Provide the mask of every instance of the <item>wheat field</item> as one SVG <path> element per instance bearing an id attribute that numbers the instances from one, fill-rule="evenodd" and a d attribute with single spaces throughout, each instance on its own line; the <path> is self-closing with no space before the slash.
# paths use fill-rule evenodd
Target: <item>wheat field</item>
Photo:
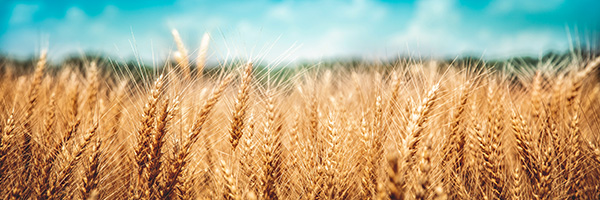
<path id="1" fill-rule="evenodd" d="M 177 48 L 176 64 L 158 68 L 136 80 L 132 77 L 115 78 L 91 60 L 81 72 L 67 65 L 51 71 L 47 67 L 46 52 L 42 52 L 32 71 L 16 74 L 17 68 L 4 63 L 1 67 L 0 102 L 0 198 L 5 199 L 600 199 L 600 83 L 597 70 L 600 59 L 584 59 L 576 56 L 526 67 L 505 65 L 499 71 L 489 67 L 460 66 L 433 61 L 404 61 L 385 66 L 372 63 L 360 68 L 314 68 L 298 71 L 286 80 L 261 73 L 248 61 L 223 64 L 217 73 L 204 73 L 208 44 L 202 44 L 197 57 L 188 53 L 175 31 Z"/>

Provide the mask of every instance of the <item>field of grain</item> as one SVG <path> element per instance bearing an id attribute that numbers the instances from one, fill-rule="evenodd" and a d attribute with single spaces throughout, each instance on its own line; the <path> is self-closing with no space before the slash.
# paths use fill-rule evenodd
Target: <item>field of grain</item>
<path id="1" fill-rule="evenodd" d="M 135 81 L 131 78 L 114 78 L 91 60 L 81 72 L 66 65 L 50 73 L 47 67 L 46 52 L 42 52 L 32 72 L 22 73 L 8 64 L 0 65 L 0 127 L 0 199 L 596 199 L 600 197 L 600 85 L 597 74 L 600 59 L 567 58 L 525 67 L 499 66 L 501 70 L 483 67 L 449 65 L 433 61 L 405 61 L 384 67 L 369 63 L 359 69 L 333 68 L 300 70 L 285 80 L 258 72 L 250 61 L 231 63 L 233 69 L 210 74 L 203 73 L 206 47 L 201 48 L 198 56 L 189 54 L 179 40 L 175 65 L 167 65 Z"/>

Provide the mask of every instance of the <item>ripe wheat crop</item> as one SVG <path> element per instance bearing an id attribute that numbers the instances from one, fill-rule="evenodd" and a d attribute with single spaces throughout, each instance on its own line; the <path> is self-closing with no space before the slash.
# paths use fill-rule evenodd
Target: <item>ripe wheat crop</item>
<path id="1" fill-rule="evenodd" d="M 216 73 L 204 73 L 208 43 L 207 34 L 195 61 L 189 54 L 175 30 L 177 49 L 174 66 L 168 63 L 136 81 L 133 77 L 114 78 L 93 61 L 86 63 L 82 72 L 66 65 L 49 72 L 44 51 L 31 72 L 17 73 L 15 67 L 1 62 L 0 87 L 0 199 L 600 199 L 600 81 L 597 76 L 600 59 L 565 58 L 528 67 L 501 66 L 503 70 L 494 70 L 490 67 L 459 66 L 432 61 L 406 61 L 384 66 L 366 63 L 362 68 L 317 68 L 300 71 L 284 79 L 263 74 L 249 61 L 223 65 Z"/>

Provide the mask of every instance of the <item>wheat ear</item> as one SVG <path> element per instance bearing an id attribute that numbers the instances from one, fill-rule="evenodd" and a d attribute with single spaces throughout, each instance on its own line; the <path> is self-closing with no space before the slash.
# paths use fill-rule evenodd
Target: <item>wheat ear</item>
<path id="1" fill-rule="evenodd" d="M 488 144 L 484 148 L 483 155 L 485 162 L 484 168 L 485 168 L 491 184 L 491 188 L 495 199 L 502 199 L 502 190 L 504 187 L 504 182 L 500 175 L 504 164 L 502 154 L 500 153 L 502 145 L 502 135 L 504 128 L 503 108 L 502 104 L 504 97 L 502 96 L 495 95 L 495 90 L 491 85 L 488 89 L 488 104 L 492 107 L 492 111 L 488 113 L 489 135 L 489 139 L 486 143 Z"/>
<path id="2" fill-rule="evenodd" d="M 46 111 L 47 114 L 45 118 L 44 123 L 43 135 L 45 138 L 49 138 L 54 130 L 53 130 L 56 120 L 56 94 L 57 93 L 53 92 L 50 97 L 50 99 L 48 103 L 48 107 Z"/>
<path id="3" fill-rule="evenodd" d="M 407 163 L 411 166 L 416 154 L 419 143 L 422 139 L 422 134 L 424 126 L 428 119 L 430 115 L 434 105 L 438 97 L 439 84 L 435 84 L 429 92 L 426 98 L 422 102 L 420 106 L 411 114 L 409 122 L 407 129 L 408 136 L 406 144 L 407 154 L 405 154 Z"/>
<path id="4" fill-rule="evenodd" d="M 371 135 L 371 140 L 372 144 L 371 146 L 372 150 L 371 155 L 372 159 L 370 165 L 370 172 L 371 183 L 376 190 L 375 192 L 378 196 L 382 193 L 384 193 L 383 188 L 379 187 L 380 184 L 378 176 L 381 168 L 381 163 L 383 160 L 385 152 L 384 151 L 384 143 L 386 138 L 384 117 L 383 112 L 383 102 L 381 96 L 377 96 L 375 104 L 374 120 L 373 127 Z"/>
<path id="5" fill-rule="evenodd" d="M 76 133 L 80 125 L 80 120 L 76 119 L 78 102 L 77 100 L 78 92 L 71 91 L 71 95 L 69 103 L 72 104 L 69 108 L 69 119 L 67 123 L 67 127 L 66 133 L 62 136 L 57 144 L 51 148 L 47 157 L 45 158 L 43 167 L 39 176 L 39 180 L 41 180 L 39 187 L 38 195 L 39 199 L 47 199 L 49 194 L 46 191 L 50 188 L 52 183 L 50 179 L 51 173 L 55 166 L 54 162 L 60 153 L 66 151 L 67 145 L 71 140 Z"/>
<path id="6" fill-rule="evenodd" d="M 7 159 L 9 156 L 8 154 L 12 146 L 13 141 L 13 137 L 15 136 L 14 132 L 16 128 L 16 123 L 14 117 L 14 108 L 6 121 L 6 125 L 0 130 L 2 130 L 2 134 L 0 136 L 0 179 L 4 178 L 4 177 L 6 170 L 7 163 Z"/>
<path id="7" fill-rule="evenodd" d="M 515 137 L 517 144 L 517 149 L 519 156 L 520 163 L 525 172 L 529 178 L 532 184 L 534 191 L 534 197 L 539 199 L 544 194 L 540 194 L 540 190 L 539 185 L 541 176 L 540 170 L 539 159 L 534 152 L 535 148 L 531 137 L 531 133 L 530 129 L 525 121 L 521 115 L 513 112 L 511 121 L 512 125 L 513 133 Z"/>
<path id="8" fill-rule="evenodd" d="M 199 139 L 199 136 L 204 124 L 208 118 L 209 114 L 216 104 L 229 84 L 231 83 L 233 76 L 230 74 L 222 80 L 218 87 L 214 90 L 209 98 L 204 104 L 198 116 L 189 131 L 187 139 L 182 147 L 176 146 L 172 159 L 172 163 L 167 172 L 164 185 L 163 184 L 159 190 L 159 194 L 160 198 L 169 198 L 174 196 L 173 191 L 178 190 L 182 187 L 182 178 L 183 172 L 187 164 L 189 155 L 193 144 Z"/>
<path id="9" fill-rule="evenodd" d="M 575 111 L 570 121 L 569 126 L 569 135 L 567 139 L 567 143 L 568 156 L 566 162 L 566 170 L 568 174 L 569 181 L 568 190 L 568 195 L 573 198 L 577 199 L 581 198 L 582 186 L 583 170 L 582 161 L 581 142 L 581 131 L 579 127 L 579 114 Z"/>
<path id="10" fill-rule="evenodd" d="M 98 68 L 96 62 L 91 62 L 90 65 L 87 76 L 88 86 L 87 88 L 88 96 L 86 104 L 88 105 L 88 110 L 89 114 L 94 113 L 98 99 L 99 82 L 98 78 L 99 74 Z"/>
<path id="11" fill-rule="evenodd" d="M 147 172 L 143 175 L 145 175 L 146 185 L 144 196 L 146 198 L 156 198 L 158 195 L 159 184 L 157 181 L 161 171 L 161 167 L 163 163 L 162 155 L 163 156 L 162 148 L 165 142 L 165 137 L 167 134 L 167 126 L 173 117 L 173 113 L 175 113 L 178 108 L 179 104 L 179 97 L 175 97 L 173 101 L 171 106 L 167 99 L 164 104 L 157 114 L 158 114 L 155 119 L 155 125 L 154 130 L 152 136 L 150 140 L 150 144 L 148 157 L 148 161 L 146 164 Z"/>
<path id="12" fill-rule="evenodd" d="M 208 33 L 204 33 L 203 37 L 202 37 L 200 46 L 197 59 L 196 60 L 196 77 L 201 77 L 203 73 L 204 69 L 206 65 L 207 54 L 208 52 L 210 40 L 210 36 Z"/>
<path id="13" fill-rule="evenodd" d="M 426 146 L 422 151 L 419 165 L 419 169 L 417 173 L 417 181 L 415 181 L 413 187 L 414 191 L 415 199 L 422 200 L 428 199 L 431 194 L 431 188 L 432 182 L 430 179 L 430 171 L 432 167 L 431 164 L 430 147 Z"/>
<path id="14" fill-rule="evenodd" d="M 462 161 L 464 157 L 463 152 L 463 148 L 465 144 L 465 134 L 459 130 L 462 122 L 463 121 L 462 116 L 465 110 L 470 94 L 469 89 L 472 87 L 466 87 L 470 85 L 470 82 L 467 82 L 461 86 L 460 90 L 461 96 L 456 111 L 452 117 L 452 121 L 450 125 L 450 132 L 447 139 L 443 149 L 443 153 L 444 157 L 442 161 L 443 164 L 451 160 L 458 159 L 452 162 L 458 161 L 458 166 L 462 165 Z"/>
<path id="15" fill-rule="evenodd" d="M 256 146 L 254 138 L 254 116 L 252 112 L 248 118 L 248 127 L 244 130 L 246 130 L 247 134 L 245 134 L 242 140 L 243 141 L 240 146 L 240 153 L 241 153 L 239 161 L 241 168 L 242 174 L 248 178 L 248 186 L 251 192 L 256 190 L 255 186 L 256 182 L 254 179 L 257 177 L 255 173 L 254 159 L 252 159 L 253 153 L 254 155 L 254 150 Z"/>
<path id="16" fill-rule="evenodd" d="M 372 147 L 372 135 L 369 128 L 365 113 L 363 113 L 361 120 L 361 131 L 360 129 L 361 136 L 360 140 L 362 144 L 361 153 L 363 156 L 361 161 L 362 173 L 363 177 L 361 179 L 361 190 L 360 190 L 362 198 L 368 199 L 372 199 L 375 193 L 375 189 L 373 183 L 374 179 L 376 183 L 377 178 L 375 166 L 372 166 L 374 162 L 371 161 L 374 160 L 374 151 Z"/>
<path id="17" fill-rule="evenodd" d="M 33 133 L 32 116 L 35 108 L 37 104 L 39 94 L 38 94 L 41 83 L 46 65 L 46 61 L 47 51 L 43 50 L 37 63 L 32 82 L 29 90 L 27 94 L 28 99 L 26 108 L 25 109 L 25 114 L 23 128 L 24 126 L 23 140 L 22 153 L 24 160 L 24 170 L 25 174 L 31 173 L 29 167 L 30 163 L 32 160 L 32 152 L 31 148 L 32 146 L 31 142 Z"/>
<path id="18" fill-rule="evenodd" d="M 280 156 L 281 152 L 281 134 L 282 124 L 278 121 L 278 117 L 275 108 L 272 91 L 267 91 L 266 120 L 264 132 L 266 141 L 264 143 L 263 154 L 262 158 L 263 164 L 262 168 L 264 171 L 262 178 L 263 189 L 262 187 L 263 198 L 271 200 L 279 199 L 277 191 L 277 181 L 281 175 L 282 165 L 282 161 Z"/>
<path id="19" fill-rule="evenodd" d="M 230 134 L 230 142 L 234 151 L 239 143 L 239 139 L 242 137 L 246 112 L 248 105 L 250 87 L 252 76 L 252 64 L 250 61 L 246 66 L 242 78 L 241 83 L 239 87 L 237 97 L 235 103 L 235 109 L 233 112 L 233 118 L 231 123 Z"/>
<path id="20" fill-rule="evenodd" d="M 82 199 L 88 199 L 93 197 L 93 192 L 97 189 L 100 179 L 99 174 L 100 166 L 101 160 L 100 162 L 100 157 L 102 153 L 100 149 L 102 143 L 100 139 L 96 139 L 96 143 L 91 150 L 92 152 L 88 159 L 88 165 L 85 171 L 85 174 L 82 181 L 83 183 L 80 189 L 82 194 Z M 95 194 L 98 196 L 100 194 Z"/>
<path id="21" fill-rule="evenodd" d="M 136 169 L 136 174 L 137 179 L 135 184 L 132 184 L 133 188 L 131 188 L 131 194 L 134 199 L 141 198 L 142 193 L 144 190 L 145 183 L 144 178 L 144 173 L 150 158 L 149 159 L 150 151 L 150 145 L 152 133 L 152 129 L 156 113 L 157 105 L 161 96 L 162 96 L 164 83 L 164 77 L 162 74 L 154 83 L 149 96 L 147 102 L 144 106 L 141 118 L 141 125 L 138 130 L 137 137 L 137 144 L 134 150 Z"/>
<path id="22" fill-rule="evenodd" d="M 225 182 L 225 190 L 223 195 L 223 199 L 230 200 L 239 200 L 240 198 L 238 194 L 237 187 L 235 184 L 235 182 L 231 169 L 228 168 L 227 165 L 224 160 L 221 160 L 220 163 L 221 171 L 223 175 Z"/>
<path id="23" fill-rule="evenodd" d="M 187 50 L 180 36 L 178 31 L 174 28 L 171 32 L 175 42 L 178 50 L 174 56 L 180 68 L 182 69 L 184 81 L 188 81 L 191 80 L 191 72 L 189 59 L 188 55 L 189 55 Z"/>
<path id="24" fill-rule="evenodd" d="M 96 122 L 88 132 L 84 138 L 84 142 L 76 147 L 76 151 L 74 155 L 67 161 L 67 165 L 62 169 L 56 181 L 46 192 L 46 196 L 50 199 L 60 199 L 64 198 L 64 190 L 70 182 L 70 180 L 74 173 L 73 171 L 75 167 L 78 163 L 82 156 L 86 148 L 89 144 L 91 140 L 97 133 L 98 124 Z"/>
<path id="25" fill-rule="evenodd" d="M 34 145 L 32 142 L 34 132 L 32 116 L 38 102 L 39 92 L 39 87 L 40 87 L 46 66 L 47 50 L 42 50 L 39 60 L 38 60 L 30 87 L 27 93 L 27 102 L 23 122 L 22 142 L 21 147 L 21 153 L 23 161 L 23 171 L 21 175 L 22 176 L 21 180 L 17 182 L 18 184 L 12 192 L 11 194 L 12 198 L 28 198 L 28 194 L 27 190 L 30 183 L 31 176 L 35 174 L 31 168 L 32 162 L 36 162 L 33 157 L 32 149 Z"/>

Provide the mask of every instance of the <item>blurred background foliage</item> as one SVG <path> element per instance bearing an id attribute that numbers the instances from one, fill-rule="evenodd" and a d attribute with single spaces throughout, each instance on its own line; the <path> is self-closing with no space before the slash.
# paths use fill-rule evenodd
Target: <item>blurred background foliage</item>
<path id="1" fill-rule="evenodd" d="M 552 67 L 557 68 L 565 67 L 570 61 L 584 62 L 600 55 L 598 48 L 577 48 L 572 50 L 560 52 L 554 51 L 548 52 L 538 57 L 525 56 L 513 57 L 505 59 L 485 59 L 475 56 L 465 56 L 436 60 L 438 65 L 454 67 L 462 70 L 467 68 L 481 70 L 505 71 L 510 69 L 511 73 L 536 69 L 541 65 L 548 64 Z M 133 59 L 123 61 L 114 59 L 101 53 L 88 52 L 83 54 L 69 56 L 58 62 L 50 62 L 46 74 L 55 74 L 63 68 L 69 68 L 77 72 L 84 72 L 90 62 L 95 62 L 104 75 L 107 81 L 125 78 L 129 78 L 136 81 L 149 80 L 145 76 L 154 76 L 168 68 L 178 69 L 176 61 L 169 61 L 160 63 L 145 63 L 139 60 Z M 386 60 L 369 60 L 358 58 L 332 59 L 325 60 L 297 62 L 283 67 L 272 67 L 272 65 L 255 64 L 255 73 L 260 77 L 265 77 L 269 74 L 272 78 L 285 81 L 297 73 L 316 69 L 323 70 L 342 68 L 346 70 L 368 70 L 374 68 L 384 71 L 394 68 L 408 66 L 406 65 L 430 60 L 426 58 L 418 58 L 406 56 L 398 56 L 398 57 Z M 4 74 L 8 66 L 15 70 L 10 72 L 16 77 L 33 71 L 37 57 L 31 56 L 25 59 L 17 59 L 0 53 L 0 72 Z M 234 60 L 224 63 L 208 63 L 203 73 L 210 77 L 233 70 L 246 61 Z"/>

